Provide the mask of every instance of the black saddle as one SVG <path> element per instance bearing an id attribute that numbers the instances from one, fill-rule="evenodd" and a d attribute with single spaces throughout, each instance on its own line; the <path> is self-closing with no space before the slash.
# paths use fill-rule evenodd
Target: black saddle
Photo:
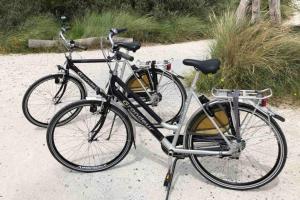
<path id="1" fill-rule="evenodd" d="M 118 42 L 115 44 L 119 47 L 121 47 L 127 49 L 128 51 L 132 51 L 134 52 L 140 48 L 141 46 L 141 44 L 139 42 L 135 41 L 133 42 Z"/>
<path id="2" fill-rule="evenodd" d="M 184 59 L 183 62 L 184 65 L 192 66 L 198 71 L 200 71 L 204 73 L 204 74 L 208 74 L 210 73 L 215 74 L 220 68 L 220 64 L 221 64 L 220 60 L 216 59 L 211 59 L 202 61 L 198 60 L 190 59 Z"/>

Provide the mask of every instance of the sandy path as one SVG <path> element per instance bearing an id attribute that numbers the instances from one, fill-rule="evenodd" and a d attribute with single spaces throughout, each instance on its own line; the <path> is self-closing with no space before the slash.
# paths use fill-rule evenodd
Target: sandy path
<path id="1" fill-rule="evenodd" d="M 92 174 L 74 173 L 58 164 L 50 154 L 45 143 L 45 131 L 30 124 L 23 116 L 21 109 L 21 102 L 24 92 L 33 81 L 44 75 L 56 72 L 55 64 L 63 64 L 64 58 L 63 54 L 30 54 L 28 55 L 14 55 L 0 56 L 0 108 L 0 200 L 35 199 L 51 200 L 56 199 L 69 199 L 76 200 L 89 199 L 101 200 L 108 199 L 119 200 L 164 199 L 165 193 L 162 185 L 167 169 L 166 155 L 161 151 L 159 143 L 143 128 L 137 126 L 137 150 L 131 149 L 130 154 L 118 165 L 110 170 Z M 300 153 L 299 149 L 300 135 L 300 109 L 285 108 L 277 110 L 288 120 L 281 124 L 287 138 L 289 149 L 289 155 L 287 163 L 281 175 L 268 185 L 260 189 L 252 191 L 240 192 L 223 189 L 211 184 L 199 175 L 192 166 L 188 159 L 179 162 L 175 179 L 175 185 L 171 195 L 171 199 L 187 199 L 191 200 L 204 199 L 299 199 L 300 193 Z M 191 68 L 180 65 L 182 58 L 197 58 L 202 59 L 208 56 L 208 41 L 194 42 L 170 45 L 145 47 L 138 51 L 134 57 L 141 59 L 152 59 L 175 58 L 174 70 L 181 73 Z M 107 79 L 107 67 L 102 65 L 89 65 L 81 69 L 88 73 L 97 83 L 103 86 Z M 78 55 L 85 58 L 94 58 L 100 56 L 100 51 L 89 51 Z"/>
<path id="2" fill-rule="evenodd" d="M 287 20 L 286 24 L 288 25 L 295 26 L 300 26 L 300 14 L 299 10 L 296 10 L 291 18 Z M 300 0 L 294 0 L 294 3 L 297 8 L 300 9 Z"/>

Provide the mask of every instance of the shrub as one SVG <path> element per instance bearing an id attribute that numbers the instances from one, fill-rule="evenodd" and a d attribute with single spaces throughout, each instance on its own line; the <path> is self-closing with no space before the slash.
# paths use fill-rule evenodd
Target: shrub
<path id="1" fill-rule="evenodd" d="M 41 5 L 41 0 L 34 0 L 36 1 L 30 0 L 13 0 L 15 1 L 0 0 L 0 29 L 6 31 L 4 32 L 14 29 L 25 22 L 28 17 L 38 15 L 41 11 L 42 10 Z"/>
<path id="2" fill-rule="evenodd" d="M 299 55 L 300 49 L 300 37 L 293 34 L 289 28 L 285 27 L 276 27 L 265 21 L 252 25 L 247 20 L 238 24 L 234 14 L 229 12 L 218 18 L 212 16 L 212 23 L 211 36 L 217 40 L 211 47 L 211 52 L 212 56 L 220 59 L 222 64 L 221 69 L 216 75 L 204 77 L 198 84 L 198 89 L 208 91 L 212 86 L 225 88 L 256 89 L 261 89 L 269 87 L 273 89 L 276 96 L 292 96 L 299 99 L 300 87 L 300 59 Z"/>
<path id="3" fill-rule="evenodd" d="M 56 36 L 59 29 L 57 28 L 59 27 L 55 19 L 52 15 L 48 14 L 49 15 L 31 17 L 26 20 L 24 24 L 17 29 L 16 30 L 12 30 L 4 34 L 0 35 L 0 46 L 2 46 L 2 49 L 0 49 L 0 53 L 11 52 L 27 52 L 28 50 L 27 45 L 28 39 L 52 39 Z"/>
<path id="4" fill-rule="evenodd" d="M 124 27 L 128 28 L 128 32 L 125 35 L 135 36 L 138 40 L 143 40 L 147 34 L 147 32 L 154 32 L 158 25 L 156 21 L 155 21 L 150 17 L 144 16 L 140 16 L 120 11 L 121 12 L 105 12 L 101 14 L 93 12 L 89 12 L 83 17 L 75 20 L 72 25 L 72 29 L 70 32 L 70 37 L 74 38 L 87 37 L 107 36 L 108 31 L 112 28 L 124 28 Z"/>
<path id="5" fill-rule="evenodd" d="M 163 43 L 189 40 L 202 38 L 206 30 L 205 22 L 196 17 L 184 16 L 170 17 L 163 20 L 157 20 L 153 17 L 145 15 L 143 16 L 127 12 L 120 11 L 118 12 L 105 12 L 101 13 L 89 12 L 81 18 L 76 19 L 72 24 L 72 29 L 68 35 L 72 38 L 103 36 L 107 36 L 108 30 L 112 28 L 121 28 L 125 27 L 129 30 L 121 36 L 135 37 L 134 39 L 144 42 L 163 42 Z"/>

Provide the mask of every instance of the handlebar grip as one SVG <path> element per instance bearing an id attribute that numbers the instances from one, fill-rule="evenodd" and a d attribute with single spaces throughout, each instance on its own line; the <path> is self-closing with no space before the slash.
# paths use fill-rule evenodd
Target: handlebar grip
<path id="1" fill-rule="evenodd" d="M 127 28 L 123 28 L 119 29 L 115 29 L 117 30 L 117 34 L 124 32 L 128 31 L 127 30 Z"/>
<path id="2" fill-rule="evenodd" d="M 134 59 L 135 58 L 131 56 L 122 52 L 117 52 L 118 56 L 130 61 L 133 61 Z"/>
<path id="3" fill-rule="evenodd" d="M 127 28 L 123 28 L 119 29 L 114 28 L 110 30 L 110 32 L 112 35 L 113 36 L 123 32 L 127 31 Z"/>

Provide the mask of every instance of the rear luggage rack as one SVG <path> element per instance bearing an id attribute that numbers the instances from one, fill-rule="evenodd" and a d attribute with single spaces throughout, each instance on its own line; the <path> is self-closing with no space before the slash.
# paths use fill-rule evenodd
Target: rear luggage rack
<path id="1" fill-rule="evenodd" d="M 234 97 L 233 93 L 237 92 L 239 93 L 238 98 L 241 100 L 250 100 L 256 103 L 260 103 L 263 100 L 270 98 L 273 94 L 271 89 L 269 88 L 261 90 L 242 90 L 224 89 L 219 89 L 213 88 L 211 92 L 214 97 L 221 99 L 233 99 Z"/>
<path id="2" fill-rule="evenodd" d="M 139 60 L 136 62 L 139 67 L 143 67 L 147 68 L 153 66 L 160 68 L 163 68 L 167 70 L 171 70 L 171 65 L 174 59 L 172 57 L 171 59 L 165 60 L 159 60 L 145 61 L 141 61 Z"/>

